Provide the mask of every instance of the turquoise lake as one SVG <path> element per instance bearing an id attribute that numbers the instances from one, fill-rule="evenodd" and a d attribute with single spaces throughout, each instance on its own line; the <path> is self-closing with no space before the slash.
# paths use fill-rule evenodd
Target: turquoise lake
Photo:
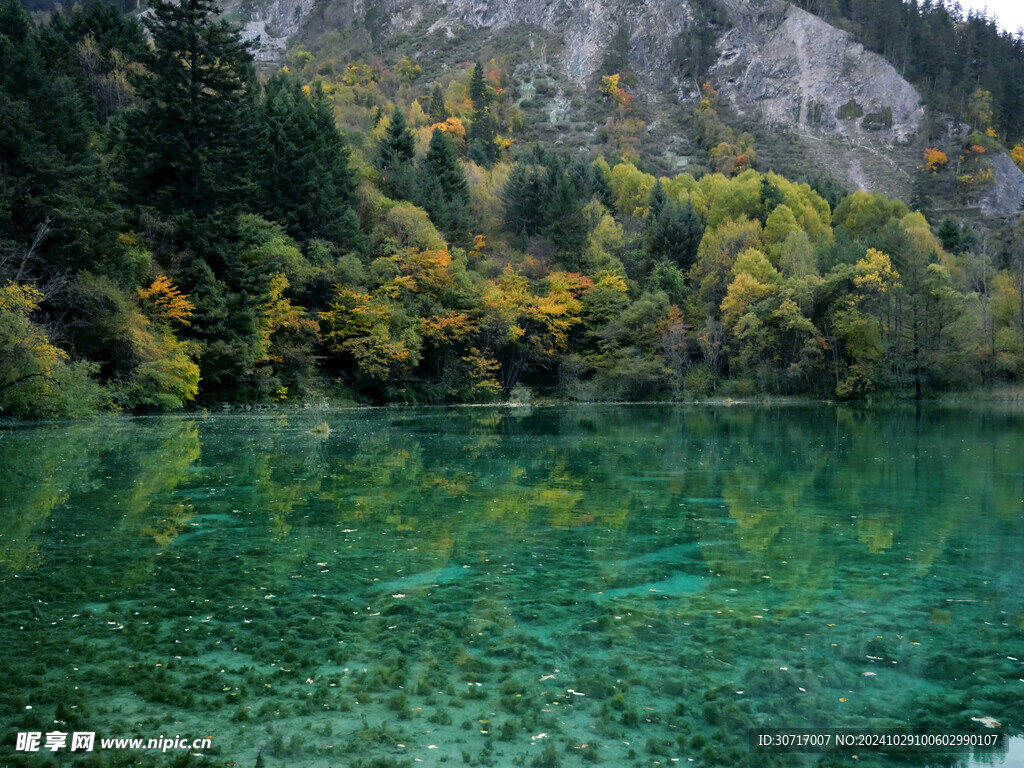
<path id="1" fill-rule="evenodd" d="M 1023 766 L 1024 722 L 1024 409 L 1011 407 L 863 409 L 825 406 L 595 406 L 320 410 L 112 419 L 92 423 L 7 427 L 0 433 L 0 765 L 312 767 L 476 766 Z M 1011 751 L 992 754 L 761 754 L 750 750 L 749 732 L 757 728 L 939 734 L 1003 734 Z M 101 748 L 100 738 L 210 738 L 211 747 L 168 751 Z M 50 733 L 96 733 L 94 751 L 44 748 Z M 38 751 L 25 750 L 24 733 L 42 733 Z"/>

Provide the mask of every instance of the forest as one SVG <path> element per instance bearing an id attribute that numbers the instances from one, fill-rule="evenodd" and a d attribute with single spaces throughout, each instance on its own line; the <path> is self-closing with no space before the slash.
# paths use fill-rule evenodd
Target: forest
<path id="1" fill-rule="evenodd" d="M 251 51 L 210 0 L 154 1 L 144 23 L 102 2 L 51 14 L 38 26 L 18 0 L 0 0 L 0 416 L 81 418 L 103 410 L 148 413 L 202 405 L 322 402 L 427 403 L 527 400 L 536 395 L 585 401 L 800 395 L 829 399 L 904 398 L 1016 385 L 1024 372 L 1024 226 L 996 239 L 986 229 L 949 217 L 928 221 L 928 206 L 787 178 L 759 165 L 753 137 L 733 129 L 710 81 L 687 117 L 707 159 L 690 173 L 661 175 L 635 151 L 643 125 L 635 116 L 628 73 L 608 70 L 592 85 L 592 106 L 607 116 L 598 142 L 588 151 L 566 151 L 534 139 L 509 56 L 468 62 L 431 82 L 415 59 L 340 58 L 295 47 L 279 71 L 258 73 Z M 936 147 L 924 149 L 918 186 L 968 195 L 991 178 L 986 155 L 1007 148 L 1023 166 L 1021 77 L 993 66 L 949 86 L 908 32 L 913 54 L 880 38 L 871 44 L 906 61 L 934 96 L 964 94 L 958 111 L 972 127 L 955 163 Z M 1011 68 L 1021 66 L 1021 40 L 1002 36 L 992 47 Z M 811 9 L 866 25 L 856 2 Z M 941 31 L 934 5 L 906 17 Z"/>

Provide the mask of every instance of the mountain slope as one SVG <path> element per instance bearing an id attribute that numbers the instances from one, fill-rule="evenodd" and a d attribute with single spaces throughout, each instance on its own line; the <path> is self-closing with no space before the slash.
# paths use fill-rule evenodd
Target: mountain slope
<path id="1" fill-rule="evenodd" d="M 913 147 L 925 116 L 919 93 L 882 57 L 870 52 L 845 33 L 797 7 L 781 2 L 764 2 L 753 8 L 749 4 L 732 0 L 729 10 L 736 25 L 719 40 L 720 58 L 711 73 L 720 91 L 741 115 L 752 111 L 770 130 L 791 132 L 807 152 L 814 166 L 824 168 L 851 187 L 885 192 L 889 195 L 907 198 L 918 153 Z"/>
<path id="2" fill-rule="evenodd" d="M 537 72 L 554 74 L 558 90 L 543 120 L 552 125 L 534 125 L 545 140 L 558 133 L 559 143 L 584 142 L 598 133 L 602 119 L 575 106 L 590 96 L 612 57 L 633 73 L 647 128 L 640 154 L 669 171 L 684 166 L 693 143 L 683 127 L 700 94 L 698 78 L 708 77 L 743 126 L 768 138 L 758 149 L 761 163 L 789 172 L 810 168 L 829 174 L 849 188 L 871 189 L 908 200 L 921 158 L 925 112 L 920 94 L 880 55 L 867 50 L 848 33 L 783 0 L 631 0 L 624 3 L 611 0 L 353 0 L 273 0 L 254 10 L 252 4 L 229 0 L 226 7 L 249 18 L 248 33 L 263 35 L 262 58 L 280 57 L 287 34 L 307 42 L 339 29 L 354 46 L 362 42 L 385 59 L 406 52 L 425 64 L 451 53 L 466 56 L 509 45 L 510 31 L 521 37 L 521 85 Z M 1024 175 L 1006 158 L 991 163 L 996 184 L 979 203 L 988 213 L 1016 212 L 1024 189 Z M 946 118 L 938 131 L 951 146 L 964 142 L 967 129 Z M 712 49 L 694 54 L 694 41 L 710 35 Z M 577 139 L 564 136 L 564 124 L 576 128 Z"/>

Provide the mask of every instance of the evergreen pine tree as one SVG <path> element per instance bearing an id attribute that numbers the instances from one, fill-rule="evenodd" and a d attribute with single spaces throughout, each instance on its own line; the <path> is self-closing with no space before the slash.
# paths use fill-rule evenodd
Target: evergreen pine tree
<path id="1" fill-rule="evenodd" d="M 759 216 L 762 226 L 763 226 L 772 212 L 780 205 L 784 203 L 784 197 L 782 191 L 765 176 L 761 178 L 760 187 Z"/>
<path id="2" fill-rule="evenodd" d="M 164 215 L 175 217 L 186 213 L 201 222 L 213 216 L 225 220 L 243 208 L 254 192 L 253 149 L 257 144 L 256 85 L 252 56 L 237 31 L 218 18 L 220 11 L 212 0 L 152 0 L 153 15 L 145 21 L 153 39 L 153 49 L 144 57 L 145 71 L 132 79 L 143 105 L 126 119 L 126 170 L 132 192 Z"/>
<path id="3" fill-rule="evenodd" d="M 653 223 L 657 220 L 665 206 L 668 199 L 660 180 L 657 180 L 650 194 L 648 203 L 649 209 L 648 221 Z"/>
<path id="4" fill-rule="evenodd" d="M 22 282 L 43 281 L 72 269 L 97 269 L 113 247 L 120 223 L 120 212 L 113 203 L 111 181 L 93 146 L 93 133 L 96 127 L 72 78 L 47 66 L 48 55 L 31 20 L 17 0 L 0 0 L 0 277 Z"/>
<path id="5" fill-rule="evenodd" d="M 690 200 L 683 206 L 673 199 L 668 201 L 648 232 L 647 243 L 647 250 L 655 260 L 666 260 L 672 262 L 685 272 L 694 262 L 703 233 L 703 225 Z"/>
<path id="6" fill-rule="evenodd" d="M 924 171 L 919 171 L 914 176 L 912 180 L 910 197 L 907 202 L 911 210 L 918 212 L 926 216 L 930 216 L 932 207 L 932 192 L 935 181 L 930 177 L 933 175 Z"/>
<path id="7" fill-rule="evenodd" d="M 586 222 L 582 216 L 580 203 L 569 177 L 563 173 L 554 192 L 549 218 L 550 222 L 545 233 L 551 238 L 557 263 L 561 266 L 574 270 L 581 269 L 582 256 L 587 242 L 588 231 Z"/>
<path id="8" fill-rule="evenodd" d="M 428 113 L 428 118 L 431 124 L 443 123 L 452 115 L 446 104 L 444 94 L 439 83 L 435 83 L 431 91 Z"/>
<path id="9" fill-rule="evenodd" d="M 48 23 L 39 30 L 47 55 L 48 66 L 69 76 L 74 80 L 79 91 L 86 96 L 86 103 L 98 123 L 102 124 L 132 103 L 132 95 L 125 79 L 126 74 L 148 51 L 149 45 L 141 23 L 134 17 L 122 14 L 113 5 L 103 2 L 92 2 L 84 6 L 76 5 L 73 10 L 55 10 Z"/>
<path id="10" fill-rule="evenodd" d="M 290 235 L 300 241 L 316 238 L 330 241 L 340 245 L 351 245 L 359 234 L 351 228 L 351 217 L 347 215 L 352 206 L 355 183 L 349 164 L 349 150 L 337 129 L 329 100 L 317 83 L 307 97 L 297 79 L 281 72 L 268 81 L 263 102 L 263 116 L 267 138 L 262 165 L 262 210 L 268 217 L 282 222 Z"/>
<path id="11" fill-rule="evenodd" d="M 487 105 L 488 99 L 487 89 L 481 64 L 477 61 L 472 72 L 470 88 L 470 97 L 474 105 L 473 115 L 467 133 L 467 138 L 471 146 L 475 143 L 479 143 L 479 148 L 476 153 L 479 158 L 481 151 L 486 159 L 483 165 L 489 165 L 497 159 L 498 148 L 494 141 L 498 132 L 497 122 Z M 474 157 L 474 162 L 480 162 Z"/>
<path id="12" fill-rule="evenodd" d="M 472 100 L 475 112 L 479 112 L 486 108 L 487 104 L 487 87 L 484 78 L 483 68 L 478 60 L 475 65 L 471 75 L 470 92 L 470 99 Z"/>
<path id="13" fill-rule="evenodd" d="M 504 222 L 508 230 L 528 238 L 537 234 L 547 225 L 551 198 L 545 171 L 542 167 L 518 162 L 512 168 L 501 193 L 504 210 Z"/>
<path id="14" fill-rule="evenodd" d="M 498 148 L 494 141 L 497 135 L 497 123 L 487 107 L 475 111 L 467 133 L 467 138 L 470 142 L 471 147 L 477 145 L 475 162 L 482 165 L 489 166 L 497 159 Z"/>
<path id="15" fill-rule="evenodd" d="M 961 228 L 956 219 L 950 216 L 945 216 L 941 222 L 937 231 L 937 235 L 944 249 L 952 254 L 957 254 L 961 252 Z"/>
<path id="16" fill-rule="evenodd" d="M 590 182 L 593 196 L 613 214 L 616 210 L 616 204 L 614 194 L 600 166 L 596 162 L 591 165 Z"/>
<path id="17" fill-rule="evenodd" d="M 428 151 L 419 169 L 420 180 L 419 189 L 421 206 L 427 211 L 435 225 L 455 244 L 466 245 L 468 238 L 470 221 L 469 214 L 469 191 L 464 172 L 459 163 L 457 150 L 452 141 L 439 129 L 434 129 Z"/>
<path id="18" fill-rule="evenodd" d="M 153 49 L 144 57 L 145 71 L 132 78 L 142 106 L 125 114 L 124 170 L 130 192 L 144 205 L 152 208 L 174 226 L 174 242 L 167 244 L 175 251 L 173 276 L 180 289 L 191 297 L 196 309 L 187 333 L 200 348 L 201 394 L 207 399 L 251 398 L 260 394 L 252 389 L 253 370 L 266 351 L 260 325 L 261 305 L 269 291 L 268 267 L 245 260 L 239 237 L 239 214 L 257 202 L 256 168 L 263 139 L 252 56 L 237 31 L 221 18 L 213 0 L 152 0 L 153 16 L 146 21 L 153 38 Z"/>
<path id="19" fill-rule="evenodd" d="M 395 199 L 413 199 L 413 162 L 415 151 L 415 140 L 407 124 L 401 109 L 396 106 L 392 113 L 387 129 L 378 146 L 376 164 L 381 174 L 381 185 L 386 194 Z"/>
<path id="20" fill-rule="evenodd" d="M 568 171 L 569 177 L 578 199 L 582 202 L 589 201 L 594 193 L 592 183 L 590 165 L 582 155 L 576 158 L 569 166 Z"/>
<path id="21" fill-rule="evenodd" d="M 484 144 L 477 138 L 473 138 L 469 144 L 468 157 L 471 161 L 480 166 L 485 167 L 490 165 L 491 160 L 487 153 Z"/>

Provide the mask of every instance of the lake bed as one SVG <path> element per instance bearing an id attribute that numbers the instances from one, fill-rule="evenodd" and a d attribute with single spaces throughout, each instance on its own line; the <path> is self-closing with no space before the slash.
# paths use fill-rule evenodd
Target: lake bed
<path id="1" fill-rule="evenodd" d="M 0 582 L 3 763 L 16 766 L 45 764 L 68 754 L 15 750 L 18 732 L 94 732 L 99 737 L 210 737 L 212 747 L 159 754 L 96 747 L 88 765 L 226 765 L 381 766 L 433 765 L 568 766 L 1011 765 L 1007 755 L 756 754 L 749 748 L 750 729 L 857 729 L 867 732 L 1020 734 L 1024 723 L 1024 415 L 998 409 L 593 405 L 564 407 L 407 408 L 115 419 L 88 424 L 22 426 L 0 434 Z"/>

